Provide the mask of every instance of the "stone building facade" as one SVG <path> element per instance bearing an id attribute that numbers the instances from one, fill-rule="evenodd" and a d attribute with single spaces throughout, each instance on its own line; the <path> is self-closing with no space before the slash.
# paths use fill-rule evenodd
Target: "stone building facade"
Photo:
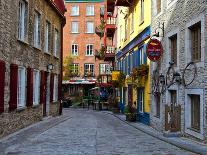
<path id="1" fill-rule="evenodd" d="M 151 91 L 152 89 L 151 98 L 151 125 L 158 130 L 164 132 L 169 132 L 167 126 L 174 116 L 174 121 L 178 123 L 178 129 L 176 133 L 202 141 L 207 141 L 207 97 L 206 99 L 207 91 L 207 86 L 206 82 L 207 74 L 206 69 L 207 61 L 206 56 L 207 45 L 206 47 L 207 37 L 207 1 L 203 0 L 198 1 L 188 0 L 152 0 L 152 16 L 151 31 L 152 35 L 159 32 L 159 37 L 157 38 L 161 41 L 164 50 L 163 55 L 160 61 L 156 63 L 152 62 L 151 65 Z M 166 81 L 165 80 L 166 90 L 158 96 L 155 95 L 153 91 L 153 78 L 156 68 L 160 71 L 158 75 L 164 75 Z M 171 74 L 171 80 L 173 71 L 172 69 L 167 75 L 167 71 L 169 67 L 169 62 L 174 62 L 173 67 L 176 73 L 178 73 L 182 76 L 178 76 L 181 80 L 174 79 L 173 85 L 169 85 L 170 76 L 166 76 Z M 171 103 L 181 111 L 178 110 L 176 114 L 171 117 L 168 112 Z M 189 62 L 194 62 L 195 66 L 191 65 L 185 70 Z M 194 73 L 196 73 L 195 69 L 196 67 L 197 73 L 194 78 Z M 174 133 L 171 129 L 169 133 Z M 195 80 L 190 84 L 191 80 Z M 188 83 L 189 85 L 184 85 Z"/>
<path id="2" fill-rule="evenodd" d="M 110 74 L 110 68 L 109 63 L 95 57 L 96 51 L 99 51 L 101 47 L 101 41 L 99 36 L 95 32 L 95 28 L 101 24 L 100 15 L 101 8 L 105 5 L 106 2 L 102 0 L 75 0 L 69 1 L 71 0 L 65 0 L 65 4 L 68 11 L 65 15 L 66 17 L 66 25 L 64 28 L 64 43 L 63 56 L 65 60 L 68 56 L 72 59 L 70 71 L 72 72 L 70 76 L 65 75 L 65 80 L 63 81 L 70 95 L 74 95 L 79 93 L 83 90 L 84 95 L 87 96 L 88 90 L 94 87 L 97 81 L 97 77 L 101 74 Z"/>
<path id="3" fill-rule="evenodd" d="M 0 138 L 24 127 L 41 120 L 43 117 L 51 115 L 54 116 L 59 114 L 60 109 L 60 96 L 62 61 L 62 32 L 65 21 L 64 15 L 65 11 L 63 0 L 48 0 L 1 0 L 0 3 L 0 39 L 0 75 L 1 73 L 0 82 Z"/>

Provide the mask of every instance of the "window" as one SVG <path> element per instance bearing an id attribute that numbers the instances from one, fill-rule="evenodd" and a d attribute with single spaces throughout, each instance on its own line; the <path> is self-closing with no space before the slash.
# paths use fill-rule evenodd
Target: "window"
<path id="1" fill-rule="evenodd" d="M 142 89 L 140 89 L 138 95 L 138 99 L 139 105 L 138 103 L 139 107 L 139 112 L 143 113 L 144 111 L 144 90 Z"/>
<path id="2" fill-rule="evenodd" d="M 120 32 L 119 36 L 119 40 L 121 44 L 122 38 L 122 25 L 120 25 L 120 29 L 119 34 Z"/>
<path id="3" fill-rule="evenodd" d="M 78 33 L 79 31 L 79 22 L 74 21 L 72 22 L 71 23 L 71 33 Z"/>
<path id="4" fill-rule="evenodd" d="M 170 53 L 171 57 L 171 62 L 174 62 L 175 67 L 177 64 L 177 35 L 178 34 L 174 35 L 168 39 L 170 39 L 170 52 L 171 54 Z"/>
<path id="5" fill-rule="evenodd" d="M 144 49 L 143 46 L 140 50 L 140 65 L 144 64 L 145 63 L 144 58 Z"/>
<path id="6" fill-rule="evenodd" d="M 99 64 L 99 74 L 111 74 L 110 67 L 110 65 L 108 64 Z"/>
<path id="7" fill-rule="evenodd" d="M 78 45 L 77 44 L 73 44 L 72 47 L 72 54 L 73 56 L 77 56 L 78 54 Z"/>
<path id="8" fill-rule="evenodd" d="M 25 72 L 25 68 L 23 67 L 19 67 L 18 70 L 18 88 L 17 93 L 18 91 L 17 102 L 17 106 L 20 107 L 24 107 L 25 105 L 25 96 L 26 82 L 25 75 L 26 77 Z"/>
<path id="9" fill-rule="evenodd" d="M 84 64 L 84 72 L 85 76 L 94 76 L 94 64 Z"/>
<path id="10" fill-rule="evenodd" d="M 90 5 L 86 6 L 86 15 L 89 16 L 94 16 L 94 5 Z"/>
<path id="11" fill-rule="evenodd" d="M 94 33 L 94 23 L 92 22 L 87 22 L 86 25 L 87 32 L 85 33 Z"/>
<path id="12" fill-rule="evenodd" d="M 156 14 L 159 14 L 161 11 L 161 0 L 156 0 Z"/>
<path id="13" fill-rule="evenodd" d="M 189 28 L 190 30 L 191 49 L 191 57 L 192 61 L 199 62 L 201 61 L 201 22 L 198 23 L 194 25 Z"/>
<path id="14" fill-rule="evenodd" d="M 50 49 L 50 45 L 51 31 L 51 25 L 49 21 L 46 21 L 45 35 L 45 52 L 48 53 L 49 53 Z"/>
<path id="15" fill-rule="evenodd" d="M 140 17 L 141 20 L 141 24 L 144 20 L 144 0 L 141 0 L 141 11 L 140 9 L 141 13 L 141 19 Z"/>
<path id="16" fill-rule="evenodd" d="M 33 104 L 36 105 L 39 103 L 40 88 L 40 80 L 39 71 L 38 70 L 34 70 L 33 75 Z"/>
<path id="17" fill-rule="evenodd" d="M 41 28 L 40 27 L 41 25 L 40 24 L 41 16 L 39 12 L 35 11 L 34 27 L 34 47 L 39 48 L 40 48 L 40 34 Z"/>
<path id="18" fill-rule="evenodd" d="M 79 64 L 75 63 L 70 65 L 70 69 L 71 73 L 76 75 L 77 77 L 79 73 Z"/>
<path id="19" fill-rule="evenodd" d="M 86 56 L 92 56 L 93 54 L 93 45 L 87 45 L 86 48 Z"/>
<path id="20" fill-rule="evenodd" d="M 192 94 L 194 95 L 190 95 L 191 105 L 191 128 L 199 131 L 200 129 L 200 95 L 196 95 Z"/>
<path id="21" fill-rule="evenodd" d="M 59 49 L 60 51 L 60 46 L 59 33 L 57 29 L 55 29 L 54 42 L 54 56 L 59 57 L 59 52 L 60 54 Z"/>
<path id="22" fill-rule="evenodd" d="M 71 16 L 78 16 L 79 14 L 79 6 L 72 6 L 71 9 Z"/>
<path id="23" fill-rule="evenodd" d="M 128 28 L 127 22 L 127 18 L 125 18 L 125 27 L 124 36 L 124 40 L 127 40 L 127 26 Z"/>
<path id="24" fill-rule="evenodd" d="M 28 5 L 26 1 L 24 0 L 20 0 L 19 5 L 19 14 L 18 29 L 18 39 L 24 41 L 26 40 L 27 29 L 27 25 L 28 11 Z"/>
<path id="25" fill-rule="evenodd" d="M 156 109 L 156 117 L 160 117 L 160 102 L 161 101 L 160 97 L 161 99 L 160 95 L 156 95 L 155 97 Z"/>
<path id="26" fill-rule="evenodd" d="M 171 104 L 176 105 L 177 103 L 177 91 L 175 90 L 170 90 L 170 100 Z"/>
<path id="27" fill-rule="evenodd" d="M 53 92 L 53 101 L 58 101 L 58 76 L 56 75 L 54 75 L 54 85 L 53 89 L 54 87 Z"/>

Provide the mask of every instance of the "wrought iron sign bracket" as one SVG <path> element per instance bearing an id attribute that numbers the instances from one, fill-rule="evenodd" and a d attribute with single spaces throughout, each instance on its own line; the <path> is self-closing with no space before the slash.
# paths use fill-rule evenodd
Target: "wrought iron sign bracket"
<path id="1" fill-rule="evenodd" d="M 165 25 L 163 21 L 163 23 L 159 22 L 158 25 L 158 26 L 155 30 L 155 34 L 153 34 L 153 36 L 158 37 L 164 37 L 164 27 Z M 162 36 L 160 36 L 160 34 L 159 30 L 163 31 L 162 32 Z"/>

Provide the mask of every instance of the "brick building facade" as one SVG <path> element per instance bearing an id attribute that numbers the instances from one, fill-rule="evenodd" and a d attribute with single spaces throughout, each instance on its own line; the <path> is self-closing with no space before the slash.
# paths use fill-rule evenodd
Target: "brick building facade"
<path id="1" fill-rule="evenodd" d="M 4 136 L 28 125 L 41 120 L 43 116 L 56 115 L 59 113 L 60 107 L 60 102 L 61 73 L 62 51 L 62 32 L 65 20 L 64 15 L 65 11 L 64 2 L 61 0 L 50 1 L 42 0 L 1 0 L 0 5 L 0 24 L 1 22 L 0 31 L 0 75 L 1 73 L 0 82 L 0 137 Z"/>
<path id="2" fill-rule="evenodd" d="M 106 74 L 110 73 L 110 68 L 109 63 L 102 60 L 97 59 L 95 56 L 96 50 L 100 50 L 103 43 L 100 38 L 95 32 L 95 28 L 101 24 L 100 18 L 100 14 L 101 8 L 105 6 L 105 2 L 101 0 L 89 1 L 75 1 L 77 0 L 69 1 L 65 0 L 65 4 L 68 11 L 65 16 L 66 16 L 66 25 L 64 28 L 64 40 L 63 38 L 64 44 L 64 58 L 68 57 L 72 57 L 71 71 L 73 74 L 73 76 L 67 78 L 69 79 L 63 82 L 69 85 L 69 94 L 78 93 L 80 89 L 85 89 L 86 94 L 88 89 L 94 87 L 97 81 L 97 77 L 101 74 Z"/>
<path id="3" fill-rule="evenodd" d="M 206 81 L 207 73 L 205 68 L 207 63 L 206 58 L 206 44 L 207 40 L 206 36 L 207 14 L 207 2 L 204 0 L 199 1 L 199 2 L 191 0 L 152 0 L 152 34 L 155 34 L 155 30 L 160 33 L 158 40 L 161 40 L 164 49 L 163 56 L 159 63 L 151 63 L 151 72 L 152 80 L 156 69 L 159 71 L 159 75 L 163 74 L 168 81 L 164 81 L 167 86 L 167 90 L 157 97 L 152 91 L 151 100 L 151 125 L 157 129 L 164 132 L 171 131 L 172 134 L 174 132 L 168 129 L 177 126 L 176 133 L 177 133 L 204 141 L 207 139 L 207 113 L 206 109 L 207 105 L 206 94 L 207 96 L 206 87 Z M 167 74 L 167 71 L 170 66 L 169 62 L 174 62 L 173 68 L 175 69 L 174 73 L 178 73 L 182 76 L 178 76 L 177 83 L 175 78 L 173 84 L 169 86 L 169 77 L 166 76 L 171 74 L 172 79 L 173 70 L 169 71 L 172 73 Z M 170 105 L 177 107 L 177 114 L 168 115 Z M 196 67 L 192 64 L 185 71 L 185 69 L 190 62 L 194 62 Z M 195 68 L 197 69 L 197 73 L 194 78 Z M 153 92 L 153 82 L 151 80 L 152 88 L 151 86 Z M 172 125 L 169 127 L 169 122 Z M 194 79 L 191 84 L 192 79 Z"/>

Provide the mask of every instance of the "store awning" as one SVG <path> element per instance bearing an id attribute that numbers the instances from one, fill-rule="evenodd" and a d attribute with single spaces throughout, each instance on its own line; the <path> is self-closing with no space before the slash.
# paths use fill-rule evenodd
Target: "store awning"
<path id="1" fill-rule="evenodd" d="M 96 83 L 96 79 L 87 80 L 83 79 L 78 79 L 80 80 L 65 80 L 61 83 L 64 84 L 75 84 L 80 85 L 78 84 L 82 85 L 80 84 L 86 84 L 84 85 L 89 84 L 95 84 Z"/>

